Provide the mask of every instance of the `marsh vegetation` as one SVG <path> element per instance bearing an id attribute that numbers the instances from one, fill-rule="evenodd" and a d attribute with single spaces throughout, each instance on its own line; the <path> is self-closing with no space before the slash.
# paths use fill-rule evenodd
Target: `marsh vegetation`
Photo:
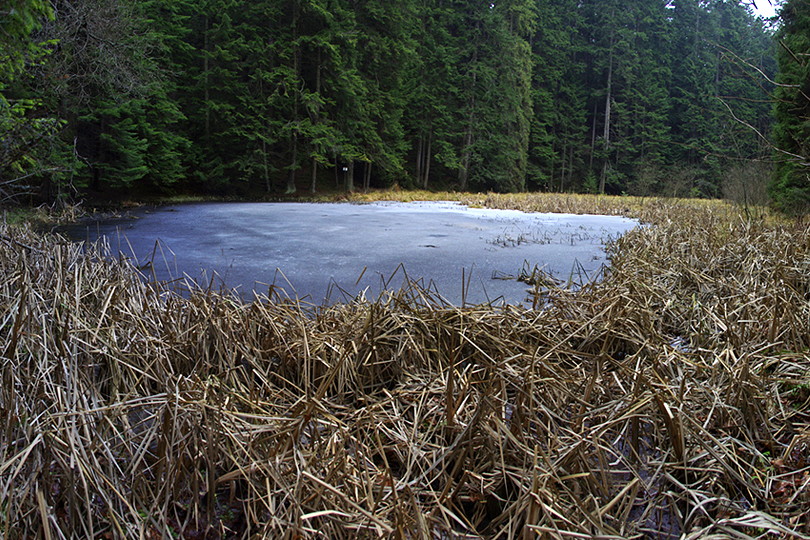
<path id="1" fill-rule="evenodd" d="M 159 285 L 144 283 L 128 263 L 19 226 L 0 227 L 0 345 L 3 383 L 0 392 L 0 536 L 57 538 L 378 537 L 420 538 L 645 537 L 798 537 L 810 535 L 810 224 L 743 212 L 718 202 L 593 197 L 492 195 L 465 200 L 490 207 L 632 215 L 654 226 L 635 229 L 610 246 L 613 261 L 605 279 L 576 291 L 549 287 L 544 309 L 447 306 L 413 285 L 376 300 L 317 306 L 266 299 L 248 303 L 200 289 L 183 297 Z"/>

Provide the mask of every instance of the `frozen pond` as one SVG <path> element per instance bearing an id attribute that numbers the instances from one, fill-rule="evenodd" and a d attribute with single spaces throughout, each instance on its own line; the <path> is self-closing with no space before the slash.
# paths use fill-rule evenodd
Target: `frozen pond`
<path id="1" fill-rule="evenodd" d="M 562 281 L 594 279 L 606 262 L 603 243 L 638 225 L 636 220 L 618 217 L 558 214 L 530 214 L 514 211 L 470 208 L 453 203 L 398 203 L 383 202 L 370 204 L 266 203 L 211 203 L 175 205 L 135 211 L 132 218 L 72 226 L 66 233 L 78 241 L 106 235 L 113 251 L 137 259 L 138 265 L 148 267 L 159 280 L 185 276 L 210 279 L 214 272 L 228 288 L 236 288 L 244 298 L 251 299 L 253 291 L 266 295 L 270 283 L 284 288 L 289 295 L 303 297 L 314 303 L 341 300 L 364 291 L 367 298 L 376 298 L 385 284 L 398 289 L 405 271 L 411 280 L 420 280 L 452 303 L 460 305 L 464 288 L 467 304 L 493 301 L 517 304 L 526 301 L 528 285 L 514 280 L 492 279 L 504 275 L 517 275 L 525 264 L 540 266 Z M 462 274 L 469 283 L 465 288 Z"/>

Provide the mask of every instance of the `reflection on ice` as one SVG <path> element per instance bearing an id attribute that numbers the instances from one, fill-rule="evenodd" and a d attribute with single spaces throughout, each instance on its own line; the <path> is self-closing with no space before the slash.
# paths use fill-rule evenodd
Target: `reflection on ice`
<path id="1" fill-rule="evenodd" d="M 395 203 L 384 202 L 365 204 L 265 203 L 213 203 L 180 205 L 138 211 L 133 219 L 111 221 L 73 228 L 67 232 L 78 240 L 106 235 L 113 249 L 135 257 L 139 265 L 150 264 L 149 272 L 159 279 L 217 274 L 228 288 L 236 288 L 248 299 L 252 290 L 265 294 L 270 283 L 286 288 L 287 292 L 320 304 L 331 287 L 350 297 L 364 291 L 367 298 L 376 297 L 384 286 L 399 287 L 405 274 L 412 279 L 420 279 L 452 303 L 478 303 L 496 300 L 514 304 L 527 302 L 527 283 L 495 277 L 516 276 L 536 269 L 549 278 L 565 283 L 575 278 L 597 276 L 606 261 L 603 243 L 638 225 L 636 221 L 621 217 L 561 214 L 529 214 L 518 211 L 471 208 L 452 202 Z"/>

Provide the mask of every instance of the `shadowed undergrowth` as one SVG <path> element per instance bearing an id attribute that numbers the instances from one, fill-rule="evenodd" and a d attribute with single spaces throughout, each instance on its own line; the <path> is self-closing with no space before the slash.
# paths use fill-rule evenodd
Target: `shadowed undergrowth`
<path id="1" fill-rule="evenodd" d="M 103 246 L 88 249 L 20 228 L 0 227 L 0 361 L 0 536 L 7 538 L 162 538 L 276 537 L 531 538 L 765 536 L 800 537 L 810 532 L 810 224 L 743 219 L 732 207 L 700 203 L 591 198 L 577 206 L 573 199 L 491 196 L 480 204 L 527 209 L 632 214 L 656 225 L 634 230 L 610 246 L 613 262 L 604 280 L 575 292 L 552 288 L 541 293 L 550 300 L 543 309 L 448 306 L 415 285 L 375 300 L 316 307 L 278 299 L 243 303 L 202 290 L 181 297 L 159 286 L 143 283 L 129 264 L 104 257 Z"/>

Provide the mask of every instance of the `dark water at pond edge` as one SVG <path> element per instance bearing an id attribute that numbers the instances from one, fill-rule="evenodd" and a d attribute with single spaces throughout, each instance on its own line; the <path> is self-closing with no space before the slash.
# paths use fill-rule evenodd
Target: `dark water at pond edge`
<path id="1" fill-rule="evenodd" d="M 185 277 L 208 283 L 214 275 L 216 285 L 236 289 L 243 298 L 250 299 L 254 293 L 267 294 L 270 283 L 285 289 L 287 294 L 321 304 L 329 293 L 331 301 L 343 300 L 364 292 L 367 298 L 376 298 L 385 287 L 400 288 L 405 276 L 435 290 L 452 304 L 461 305 L 463 288 L 467 304 L 491 301 L 519 304 L 527 301 L 527 285 L 521 282 L 495 278 L 519 274 L 522 268 L 538 266 L 564 282 L 583 282 L 597 278 L 606 262 L 604 243 L 638 225 L 637 221 L 621 217 L 560 214 L 530 214 L 517 211 L 470 208 L 453 203 L 400 203 L 382 202 L 361 205 L 345 203 L 214 203 L 187 204 L 137 210 L 131 217 L 74 225 L 61 231 L 75 240 L 93 240 L 105 235 L 114 253 L 130 257 L 151 276 L 164 280 Z"/>

